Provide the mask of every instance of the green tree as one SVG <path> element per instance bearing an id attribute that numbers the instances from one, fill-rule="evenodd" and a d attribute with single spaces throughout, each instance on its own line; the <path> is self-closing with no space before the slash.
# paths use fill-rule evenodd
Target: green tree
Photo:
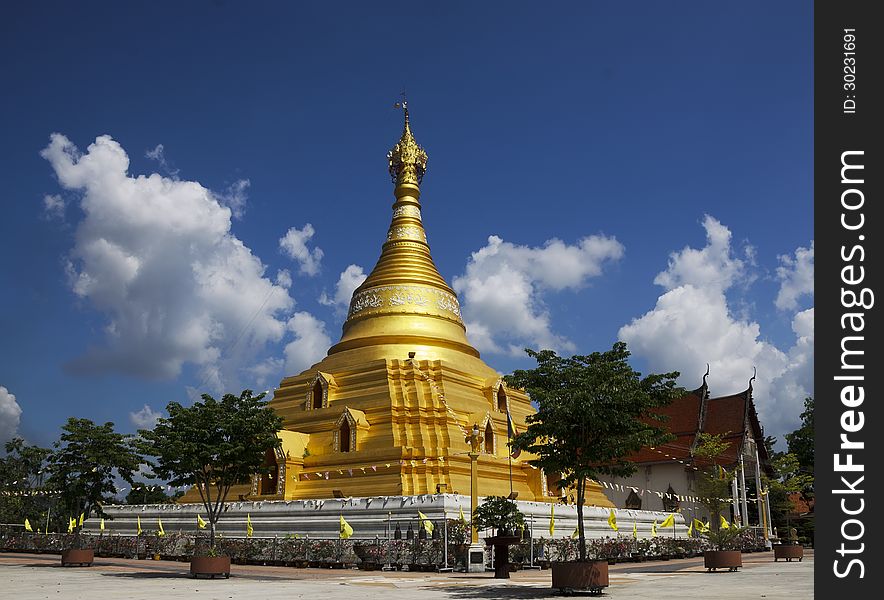
<path id="1" fill-rule="evenodd" d="M 202 394 L 202 400 L 187 408 L 176 402 L 169 403 L 167 407 L 168 417 L 159 419 L 153 430 L 141 430 L 139 447 L 145 455 L 154 459 L 149 462 L 156 475 L 174 486 L 191 485 L 196 487 L 206 511 L 210 528 L 210 548 L 214 552 L 216 525 L 224 509 L 224 503 L 232 486 L 249 482 L 252 475 L 261 472 L 266 451 L 278 446 L 279 442 L 276 432 L 282 427 L 282 419 L 263 401 L 264 393 L 252 397 L 252 390 L 245 390 L 239 395 L 225 394 L 219 402 L 208 394 Z"/>
<path id="2" fill-rule="evenodd" d="M 524 516 L 518 509 L 514 501 L 502 496 L 487 496 L 477 508 L 472 517 L 472 524 L 479 529 L 493 529 L 496 536 L 500 530 L 514 531 L 518 528 L 524 527 Z"/>
<path id="3" fill-rule="evenodd" d="M 785 435 L 786 440 L 789 453 L 793 454 L 806 474 L 812 475 L 814 471 L 814 399 L 811 397 L 807 397 L 804 402 L 805 409 L 801 414 L 801 423 L 800 427 L 791 433 Z M 810 484 L 812 488 L 812 480 Z"/>
<path id="4" fill-rule="evenodd" d="M 27 517 L 36 525 L 35 517 L 46 512 L 49 506 L 48 496 L 42 494 L 44 481 L 44 466 L 50 453 L 49 449 L 27 444 L 22 438 L 14 438 L 5 443 L 5 456 L 0 458 L 0 488 L 4 492 L 0 497 L 0 523 L 22 523 Z"/>
<path id="5" fill-rule="evenodd" d="M 707 510 L 710 518 L 709 528 L 712 533 L 719 531 L 722 514 L 729 508 L 732 481 L 737 472 L 728 472 L 720 463 L 722 454 L 729 448 L 730 442 L 724 441 L 723 436 L 703 432 L 699 434 L 696 446 L 693 453 L 695 463 L 700 465 L 697 472 L 697 488 L 700 500 Z"/>
<path id="6" fill-rule="evenodd" d="M 573 486 L 576 491 L 580 560 L 586 561 L 586 547 L 583 511 L 587 479 L 596 479 L 602 475 L 625 477 L 633 473 L 637 467 L 625 457 L 645 446 L 658 445 L 672 437 L 658 424 L 665 419 L 654 410 L 665 406 L 685 392 L 674 383 L 679 373 L 653 374 L 643 378 L 627 362 L 629 354 L 625 343 L 616 342 L 610 351 L 564 358 L 549 350 L 526 352 L 537 361 L 537 367 L 530 370 L 518 370 L 505 378 L 509 386 L 526 389 L 539 412 L 527 418 L 528 429 L 514 438 L 512 447 L 537 455 L 530 463 L 548 473 L 563 473 L 562 484 Z"/>
<path id="7" fill-rule="evenodd" d="M 812 485 L 813 476 L 805 473 L 796 456 L 791 453 L 774 453 L 771 457 L 771 465 L 773 472 L 773 478 L 765 478 L 769 492 L 769 500 L 772 524 L 779 528 L 790 525 L 790 515 L 795 509 L 791 498 L 793 494 L 800 493 Z"/>
<path id="8" fill-rule="evenodd" d="M 105 517 L 102 505 L 113 501 L 117 490 L 115 483 L 118 477 L 131 484 L 133 475 L 142 463 L 128 437 L 114 431 L 114 425 L 111 421 L 99 426 L 87 419 L 70 418 L 62 428 L 63 433 L 54 445 L 54 450 L 49 459 L 49 485 L 60 492 L 59 517 L 77 519 L 75 544 L 79 543 L 79 535 L 81 528 L 78 516 L 83 513 L 87 517 L 94 513 L 98 516 Z"/>

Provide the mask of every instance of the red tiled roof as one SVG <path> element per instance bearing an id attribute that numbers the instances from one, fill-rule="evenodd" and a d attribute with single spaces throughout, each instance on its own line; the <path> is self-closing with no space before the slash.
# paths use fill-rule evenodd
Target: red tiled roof
<path id="1" fill-rule="evenodd" d="M 739 455 L 744 437 L 747 419 L 753 438 L 761 442 L 763 435 L 751 398 L 751 388 L 737 394 L 715 398 L 705 398 L 707 393 L 704 386 L 683 396 L 658 412 L 670 418 L 661 425 L 675 436 L 674 440 L 655 448 L 644 448 L 627 459 L 635 463 L 653 463 L 666 462 L 675 459 L 701 466 L 703 461 L 692 460 L 691 451 L 699 432 L 719 435 L 730 444 L 717 462 L 723 466 L 731 466 L 739 461 Z M 767 454 L 763 444 L 759 443 L 759 454 L 763 463 L 767 463 Z"/>
<path id="2" fill-rule="evenodd" d="M 667 406 L 656 410 L 657 413 L 666 416 L 667 420 L 662 423 L 653 420 L 654 424 L 662 427 L 675 435 L 675 439 L 654 449 L 644 448 L 627 458 L 632 462 L 645 463 L 668 461 L 673 458 L 685 460 L 690 459 L 691 451 L 699 425 L 702 400 L 700 395 L 705 394 L 705 388 L 701 388 L 675 400 Z"/>
<path id="3" fill-rule="evenodd" d="M 796 516 L 806 515 L 814 512 L 815 499 L 811 498 L 805 498 L 801 492 L 792 492 L 787 495 L 792 505 L 791 515 Z"/>

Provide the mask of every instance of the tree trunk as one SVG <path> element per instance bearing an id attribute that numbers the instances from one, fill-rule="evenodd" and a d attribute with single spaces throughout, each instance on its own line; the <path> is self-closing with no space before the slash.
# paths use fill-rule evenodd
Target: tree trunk
<path id="1" fill-rule="evenodd" d="M 579 477 L 577 481 L 577 511 L 578 531 L 579 553 L 580 561 L 586 561 L 586 545 L 583 514 L 582 510 L 585 500 L 585 477 Z"/>
<path id="2" fill-rule="evenodd" d="M 210 550 L 214 552 L 215 544 L 215 521 L 212 517 L 212 515 L 209 515 L 210 539 Z"/>

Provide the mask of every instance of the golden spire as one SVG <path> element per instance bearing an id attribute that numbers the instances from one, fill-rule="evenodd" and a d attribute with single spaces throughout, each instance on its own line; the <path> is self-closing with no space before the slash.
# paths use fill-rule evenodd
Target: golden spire
<path id="1" fill-rule="evenodd" d="M 406 183 L 419 185 L 427 169 L 427 153 L 416 141 L 411 131 L 407 104 L 407 100 L 403 99 L 402 103 L 397 103 L 393 106 L 404 110 L 404 127 L 402 135 L 399 141 L 388 153 L 389 171 L 394 183 L 398 185 Z"/>
<path id="2" fill-rule="evenodd" d="M 402 343 L 445 346 L 478 356 L 478 352 L 468 344 L 456 294 L 439 273 L 432 258 L 421 218 L 420 185 L 427 166 L 427 153 L 417 144 L 411 130 L 407 104 L 404 100 L 395 106 L 405 110 L 404 128 L 401 138 L 388 154 L 389 170 L 395 184 L 392 220 L 377 264 L 363 283 L 354 291 L 340 342 L 329 350 L 330 354 L 373 344 Z"/>

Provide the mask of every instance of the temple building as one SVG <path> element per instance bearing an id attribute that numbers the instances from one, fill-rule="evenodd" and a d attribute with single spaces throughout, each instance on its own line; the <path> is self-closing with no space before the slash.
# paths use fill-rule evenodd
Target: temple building
<path id="1" fill-rule="evenodd" d="M 534 411 L 525 392 L 508 388 L 499 373 L 482 361 L 478 351 L 468 342 L 457 296 L 435 267 L 421 216 L 420 185 L 427 168 L 427 154 L 413 137 L 406 105 L 403 135 L 387 156 L 394 188 L 393 216 L 376 265 L 363 283 L 354 291 L 340 341 L 329 349 L 326 358 L 303 372 L 283 379 L 269 404 L 283 417 L 282 446 L 276 456 L 268 456 L 268 464 L 277 466 L 276 473 L 256 479 L 247 499 L 295 499 L 343 496 L 408 495 L 435 493 L 470 494 L 470 470 L 468 432 L 476 424 L 483 438 L 483 454 L 478 462 L 481 496 L 518 494 L 518 500 L 553 501 L 559 495 L 541 471 L 528 465 L 527 456 L 509 457 L 507 419 L 510 414 L 517 432 L 525 430 L 525 418 Z M 611 506 L 603 494 L 596 488 L 588 503 Z"/>
<path id="2" fill-rule="evenodd" d="M 722 440 L 730 443 L 717 462 L 725 468 L 737 472 L 732 491 L 732 519 L 745 526 L 749 525 L 749 499 L 747 483 L 754 486 L 753 491 L 760 488 L 760 476 L 770 470 L 768 454 L 763 442 L 764 434 L 754 405 L 752 379 L 747 389 L 735 394 L 711 398 L 706 380 L 708 370 L 701 386 L 657 411 L 668 418 L 664 425 L 675 438 L 657 447 L 644 448 L 628 458 L 639 468 L 631 477 L 617 478 L 603 484 L 605 494 L 617 507 L 646 510 L 679 511 L 686 516 L 707 517 L 706 510 L 697 498 L 696 471 L 706 466 L 693 456 L 701 433 L 720 435 Z M 755 515 L 763 515 L 766 509 L 763 499 L 759 509 L 756 495 L 751 502 L 756 505 Z"/>

